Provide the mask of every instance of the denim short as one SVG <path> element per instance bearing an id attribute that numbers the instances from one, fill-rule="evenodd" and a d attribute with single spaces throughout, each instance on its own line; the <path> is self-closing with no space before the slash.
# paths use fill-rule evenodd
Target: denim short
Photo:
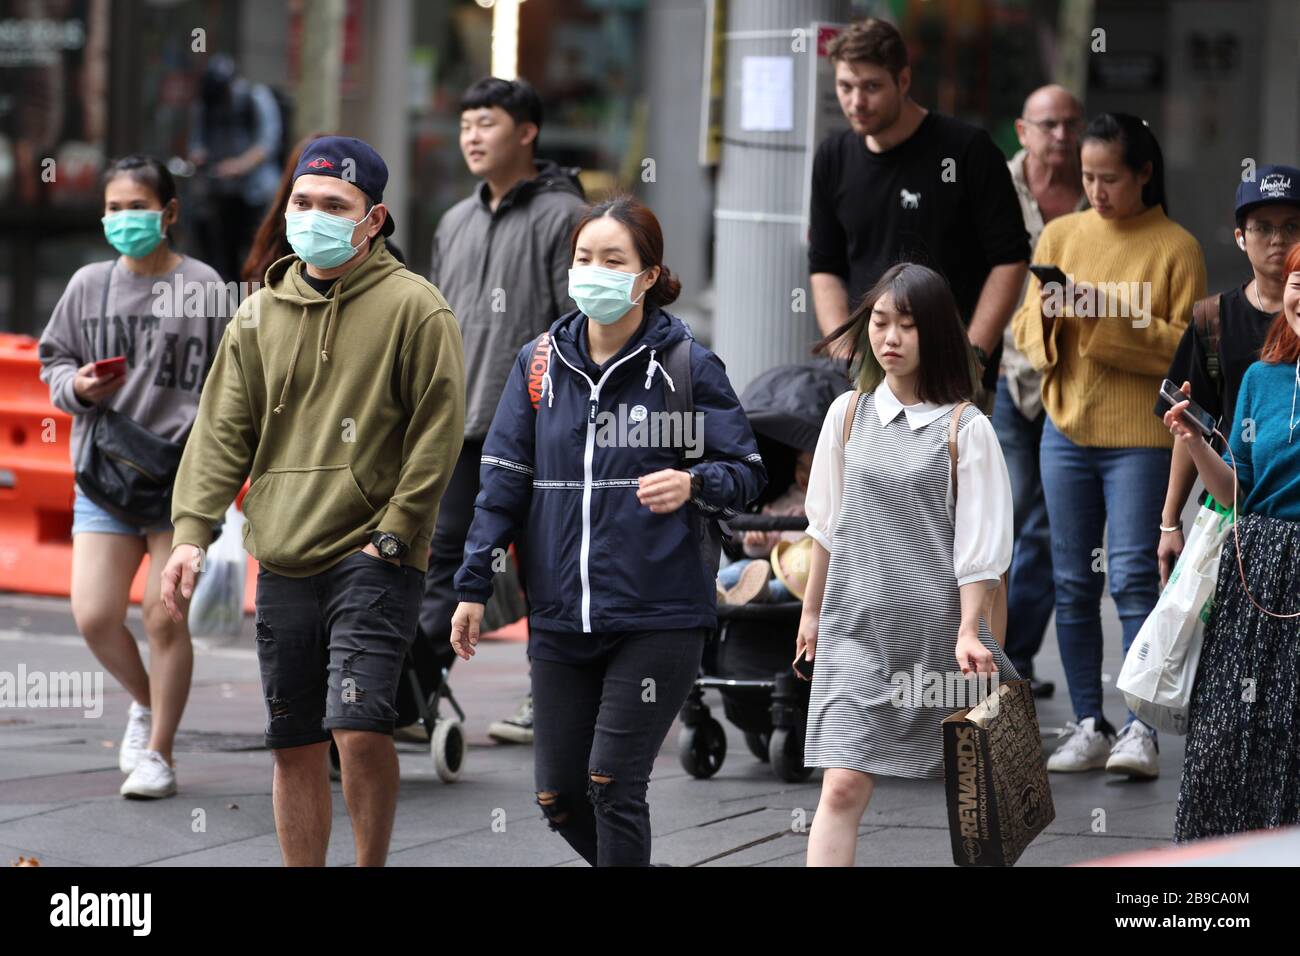
<path id="1" fill-rule="evenodd" d="M 141 527 L 122 521 L 86 497 L 78 487 L 75 494 L 73 517 L 72 535 L 85 532 L 131 535 L 139 537 L 151 534 L 170 532 L 174 529 L 170 522 L 163 522 L 153 527 Z"/>
<path id="2" fill-rule="evenodd" d="M 296 747 L 331 740 L 333 729 L 350 729 L 392 734 L 396 718 L 395 700 L 406 654 L 415 638 L 425 575 L 412 566 L 399 566 L 360 551 L 351 553 L 323 572 L 295 579 L 260 568 L 257 583 L 256 644 L 268 717 L 264 742 L 270 749 Z"/>

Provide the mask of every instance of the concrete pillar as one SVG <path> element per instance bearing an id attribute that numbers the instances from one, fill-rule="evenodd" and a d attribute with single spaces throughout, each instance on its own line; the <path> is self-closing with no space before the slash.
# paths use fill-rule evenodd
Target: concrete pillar
<path id="1" fill-rule="evenodd" d="M 753 377 L 771 366 L 803 360 L 817 334 L 810 287 L 804 231 L 804 205 L 807 156 L 818 144 L 807 141 L 809 58 L 816 55 L 815 39 L 810 38 L 802 53 L 793 50 L 794 31 L 816 21 L 846 23 L 852 18 L 849 0 L 750 0 L 726 4 L 724 134 L 715 212 L 715 289 L 714 348 L 727 364 L 731 381 L 739 393 Z M 745 56 L 782 56 L 793 58 L 793 122 L 790 131 L 742 130 L 742 69 Z M 796 311 L 796 290 L 802 290 L 803 311 Z"/>

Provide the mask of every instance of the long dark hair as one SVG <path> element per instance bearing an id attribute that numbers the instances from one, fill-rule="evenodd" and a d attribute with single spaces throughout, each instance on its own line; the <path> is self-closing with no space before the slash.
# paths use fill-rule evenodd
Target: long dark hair
<path id="1" fill-rule="evenodd" d="M 1090 140 L 1120 144 L 1124 164 L 1136 174 L 1140 174 L 1149 162 L 1151 166 L 1151 177 L 1142 189 L 1142 201 L 1148 207 L 1159 205 L 1168 216 L 1163 155 L 1157 139 L 1145 122 L 1136 116 L 1124 113 L 1102 113 L 1089 122 L 1081 138 L 1081 145 Z"/>
<path id="2" fill-rule="evenodd" d="M 131 154 L 112 161 L 105 170 L 101 178 L 101 192 L 106 189 L 112 180 L 123 175 L 144 186 L 154 193 L 163 209 L 178 195 L 174 177 L 163 163 L 151 156 L 140 154 Z M 179 215 L 177 221 L 168 227 L 164 241 L 174 244 L 179 220 Z"/>
<path id="3" fill-rule="evenodd" d="M 574 228 L 571 238 L 570 261 L 574 256 L 579 235 L 590 222 L 608 216 L 623 224 L 631 235 L 634 247 L 644 269 L 657 266 L 661 269 L 655 284 L 645 294 L 646 310 L 662 307 L 675 301 L 680 292 L 680 283 L 663 263 L 663 233 L 658 219 L 648 207 L 632 196 L 619 194 L 591 206 Z"/>
<path id="4" fill-rule="evenodd" d="M 850 367 L 857 366 L 856 385 L 864 392 L 872 391 L 884 380 L 885 374 L 870 345 L 868 329 L 873 308 L 883 295 L 891 294 L 896 311 L 913 317 L 918 334 L 919 358 L 917 397 L 920 401 L 942 404 L 974 399 L 980 375 L 978 365 L 949 284 L 943 276 L 929 267 L 913 263 L 899 263 L 888 269 L 866 295 L 847 321 L 816 344 L 812 351 L 825 354 L 838 339 L 850 335 L 852 344 Z"/>
<path id="5" fill-rule="evenodd" d="M 294 182 L 293 174 L 303 150 L 314 140 L 325 135 L 334 135 L 326 132 L 313 132 L 299 140 L 289 153 L 276 194 L 255 234 L 248 254 L 241 269 L 240 280 L 246 282 L 261 282 L 271 263 L 293 253 L 286 239 L 286 227 L 284 215 Z"/>

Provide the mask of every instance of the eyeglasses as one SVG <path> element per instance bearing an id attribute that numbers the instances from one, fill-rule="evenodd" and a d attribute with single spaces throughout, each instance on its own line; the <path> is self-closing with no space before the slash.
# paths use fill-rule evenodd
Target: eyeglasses
<path id="1" fill-rule="evenodd" d="M 1079 134 L 1084 126 L 1083 120 L 1078 118 L 1064 119 L 1052 119 L 1038 120 L 1022 118 L 1025 122 L 1033 125 L 1050 134 L 1054 134 L 1059 127 L 1063 127 L 1067 133 Z"/>
<path id="2" fill-rule="evenodd" d="M 1279 228 L 1272 223 L 1266 222 L 1255 223 L 1247 227 L 1245 231 L 1252 234 L 1265 241 L 1270 241 L 1279 231 L 1286 242 L 1293 242 L 1300 238 L 1300 221 L 1291 220 L 1285 223 Z"/>

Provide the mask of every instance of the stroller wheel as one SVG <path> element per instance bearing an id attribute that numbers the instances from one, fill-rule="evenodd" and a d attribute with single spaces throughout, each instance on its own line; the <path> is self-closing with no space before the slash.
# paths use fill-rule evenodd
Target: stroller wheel
<path id="1" fill-rule="evenodd" d="M 684 769 L 694 777 L 704 779 L 713 776 L 723 764 L 726 753 L 726 735 L 723 726 L 711 717 L 707 717 L 693 726 L 684 726 L 681 731 L 678 744 L 680 762 Z"/>
<path id="2" fill-rule="evenodd" d="M 746 731 L 743 736 L 751 753 L 759 760 L 763 762 L 769 762 L 769 752 L 770 734 Z"/>
<path id="3" fill-rule="evenodd" d="M 463 766 L 465 753 L 465 744 L 463 731 L 460 722 L 454 719 L 437 719 L 430 740 L 430 752 L 437 775 L 444 783 L 451 783 L 457 779 Z"/>
<path id="4" fill-rule="evenodd" d="M 331 740 L 329 751 L 329 773 L 330 779 L 336 781 L 341 780 L 341 762 L 337 744 Z"/>
<path id="5" fill-rule="evenodd" d="M 801 734 L 788 728 L 777 728 L 773 730 L 769 744 L 769 757 L 774 774 L 780 779 L 787 782 L 802 782 L 811 775 L 813 769 L 804 766 L 803 738 Z"/>

